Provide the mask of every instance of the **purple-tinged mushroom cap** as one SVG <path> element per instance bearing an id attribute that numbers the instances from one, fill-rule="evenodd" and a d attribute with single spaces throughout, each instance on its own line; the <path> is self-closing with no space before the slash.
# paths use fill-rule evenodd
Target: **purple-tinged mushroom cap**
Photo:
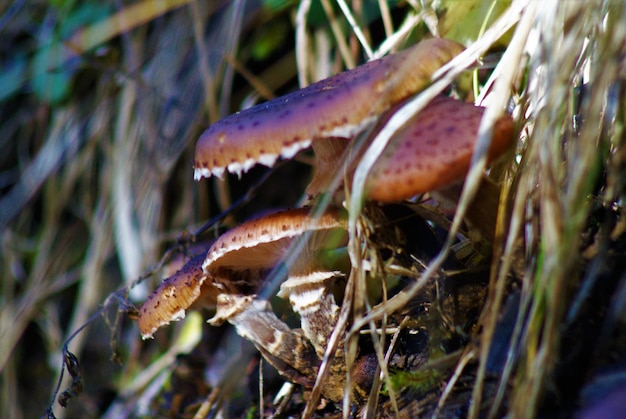
<path id="1" fill-rule="evenodd" d="M 445 39 L 436 38 L 424 41 L 411 48 L 379 59 L 313 84 L 307 87 L 229 116 L 211 125 L 201 136 L 197 144 L 194 165 L 196 180 L 213 175 L 220 177 L 227 171 L 238 174 L 245 172 L 258 163 L 271 167 L 279 157 L 291 158 L 299 151 L 310 146 L 316 139 L 334 137 L 352 138 L 378 116 L 398 102 L 427 86 L 434 72 L 464 49 L 461 45 Z"/>
<path id="2" fill-rule="evenodd" d="M 426 106 L 417 116 L 392 138 L 387 146 L 372 168 L 365 186 L 369 199 L 385 202 L 396 202 L 420 194 L 433 191 L 450 186 L 464 179 L 468 171 L 484 109 L 449 97 L 439 96 Z M 493 136 L 488 155 L 488 162 L 493 161 L 509 148 L 513 139 L 513 120 L 506 114 L 498 120 L 493 128 Z"/>

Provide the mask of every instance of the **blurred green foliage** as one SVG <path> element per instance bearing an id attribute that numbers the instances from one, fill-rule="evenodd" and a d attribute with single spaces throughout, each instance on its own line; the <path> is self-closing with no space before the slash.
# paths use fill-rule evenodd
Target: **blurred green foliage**
<path id="1" fill-rule="evenodd" d="M 80 59 L 74 56 L 64 43 L 74 32 L 83 27 L 94 23 L 107 17 L 111 12 L 110 5 L 90 2 L 77 4 L 73 1 L 66 1 L 58 0 L 50 3 L 53 7 L 39 29 L 37 35 L 36 49 L 32 51 L 21 51 L 10 59 L 3 67 L 0 73 L 0 100 L 5 100 L 16 94 L 27 85 L 30 91 L 41 101 L 53 105 L 58 104 L 67 99 L 71 92 L 71 85 L 74 76 L 80 67 Z"/>
<path id="2" fill-rule="evenodd" d="M 511 0 L 441 0 L 438 6 L 439 18 L 439 30 L 441 35 L 466 45 L 476 40 L 484 30 L 490 26 L 511 4 Z M 510 32 L 505 38 L 500 41 L 499 45 L 505 46 L 510 38 Z"/>

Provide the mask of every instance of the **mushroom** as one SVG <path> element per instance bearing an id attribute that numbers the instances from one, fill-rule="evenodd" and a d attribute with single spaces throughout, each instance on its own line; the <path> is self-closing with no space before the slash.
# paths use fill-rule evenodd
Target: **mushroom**
<path id="1" fill-rule="evenodd" d="M 341 210 L 332 208 L 319 215 L 312 214 L 310 209 L 305 207 L 272 213 L 243 223 L 220 236 L 213 244 L 207 253 L 203 266 L 205 272 L 210 272 L 222 267 L 234 270 L 243 270 L 265 268 L 271 268 L 283 259 L 293 240 L 310 233 L 309 244 L 305 250 L 315 250 L 325 246 L 324 240 L 331 233 L 345 230 L 345 216 Z M 299 260 L 307 260 L 306 257 Z"/>
<path id="2" fill-rule="evenodd" d="M 339 209 L 330 209 L 318 216 L 311 214 L 310 208 L 299 208 L 276 213 L 246 222 L 224 233 L 210 248 L 203 264 L 203 270 L 214 278 L 224 277 L 224 271 L 233 275 L 252 270 L 270 269 L 286 259 L 286 256 L 297 240 L 303 240 L 297 254 L 288 261 L 288 274 L 287 287 L 295 285 L 285 292 L 281 295 L 291 298 L 301 294 L 308 295 L 310 287 L 321 287 L 323 282 L 320 278 L 324 277 L 327 284 L 330 279 L 343 275 L 339 272 L 333 272 L 323 267 L 317 256 L 322 250 L 344 246 L 347 241 L 345 216 Z M 230 318 L 230 311 L 220 310 L 219 304 L 216 314 L 208 323 L 218 325 Z M 220 281 L 215 284 L 218 288 L 224 286 L 224 282 Z"/>
<path id="3" fill-rule="evenodd" d="M 429 83 L 432 75 L 437 69 L 463 50 L 461 45 L 449 40 L 434 38 L 420 43 L 408 49 L 365 64 L 286 95 L 231 115 L 211 125 L 201 136 L 197 144 L 194 164 L 196 180 L 213 175 L 221 177 L 226 170 L 239 175 L 258 163 L 271 167 L 279 157 L 290 158 L 320 139 L 337 138 L 351 138 L 371 123 L 382 113 L 400 101 L 421 90 Z"/>
<path id="4" fill-rule="evenodd" d="M 365 187 L 369 198 L 381 202 L 396 202 L 417 195 L 446 187 L 464 179 L 468 170 L 484 109 L 446 96 L 438 96 L 432 101 L 409 123 L 393 137 L 372 168 Z M 493 161 L 510 147 L 513 137 L 513 121 L 508 115 L 499 119 L 493 129 L 493 137 L 488 155 L 488 162 Z"/>
<path id="5" fill-rule="evenodd" d="M 375 163 L 365 184 L 366 195 L 369 199 L 385 203 L 397 202 L 426 192 L 435 193 L 438 197 L 456 201 L 460 193 L 460 186 L 466 175 L 469 168 L 484 108 L 444 96 L 438 96 L 432 101 L 410 122 L 393 137 Z M 485 178 L 467 214 L 468 221 L 476 227 L 485 239 L 492 241 L 497 206 L 498 187 Z M 487 158 L 489 164 L 500 156 L 512 145 L 514 125 L 510 116 L 506 115 L 498 120 L 493 128 L 493 135 Z"/>
<path id="6" fill-rule="evenodd" d="M 214 278 L 220 277 L 222 269 L 234 274 L 244 271 L 270 268 L 283 261 L 287 264 L 288 278 L 281 285 L 278 296 L 289 299 L 295 313 L 300 316 L 302 331 L 292 330 L 275 315 L 268 302 L 253 295 L 244 295 L 231 292 L 218 295 L 216 315 L 208 322 L 214 326 L 227 321 L 235 326 L 239 335 L 250 340 L 273 366 L 283 375 L 298 383 L 310 387 L 314 384 L 318 366 L 326 348 L 326 343 L 334 328 L 339 310 L 331 290 L 334 280 L 343 276 L 342 272 L 330 270 L 319 260 L 319 254 L 325 250 L 345 246 L 347 242 L 346 219 L 344 212 L 332 208 L 317 217 L 307 208 L 300 208 L 268 215 L 242 224 L 220 236 L 208 252 L 204 264 L 204 271 Z M 335 401 L 343 397 L 343 386 L 339 384 L 325 389 L 324 394 Z M 341 356 L 333 362 L 341 364 Z"/>
<path id="7" fill-rule="evenodd" d="M 305 239 L 303 251 L 296 259 L 296 263 L 288 269 L 299 277 L 325 270 L 317 262 L 316 253 L 321 250 L 344 245 L 347 239 L 345 231 L 345 217 L 338 209 L 331 209 L 318 216 L 311 215 L 309 208 L 300 208 L 271 214 L 242 224 L 225 233 L 212 244 L 208 251 L 192 258 L 177 272 L 162 282 L 141 307 L 138 320 L 140 331 L 144 339 L 150 338 L 158 328 L 185 317 L 185 311 L 193 306 L 217 306 L 217 313 L 209 322 L 216 326 L 229 319 L 230 314 L 222 309 L 224 305 L 217 304 L 219 295 L 235 295 L 255 292 L 263 278 L 262 272 L 275 266 L 282 260 L 294 240 Z M 332 278 L 341 274 L 332 272 Z"/>

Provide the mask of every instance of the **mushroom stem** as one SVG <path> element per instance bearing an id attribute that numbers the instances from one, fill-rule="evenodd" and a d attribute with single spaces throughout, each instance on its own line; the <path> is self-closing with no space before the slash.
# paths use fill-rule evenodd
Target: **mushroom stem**
<path id="1" fill-rule="evenodd" d="M 341 172 L 344 152 L 348 146 L 349 140 L 345 138 L 333 137 L 320 139 L 312 143 L 312 148 L 315 154 L 316 160 L 314 175 L 306 190 L 307 196 L 312 197 L 324 192 L 334 192 L 327 190 L 336 176 L 342 176 Z"/>
<path id="2" fill-rule="evenodd" d="M 333 279 L 345 276 L 340 272 L 315 271 L 296 275 L 292 273 L 287 280 L 281 284 L 278 296 L 282 298 L 288 298 L 295 312 L 299 314 L 301 319 L 301 327 L 313 345 L 319 357 L 323 357 L 327 345 L 327 341 L 335 326 L 339 310 L 331 291 Z M 324 312 L 323 316 L 317 315 Z"/>
<path id="3" fill-rule="evenodd" d="M 253 296 L 233 295 L 221 295 L 218 299 L 218 310 L 224 313 L 230 313 L 227 320 L 234 326 L 240 336 L 251 341 L 263 355 L 265 359 L 290 380 L 310 388 L 314 383 L 314 378 L 317 373 L 317 367 L 318 361 L 316 353 L 303 336 L 293 331 L 274 314 L 271 307 L 267 301 L 257 299 Z"/>

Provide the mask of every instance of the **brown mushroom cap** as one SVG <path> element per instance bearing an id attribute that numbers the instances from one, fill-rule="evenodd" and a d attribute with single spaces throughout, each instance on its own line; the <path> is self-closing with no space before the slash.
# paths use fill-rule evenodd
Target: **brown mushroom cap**
<path id="1" fill-rule="evenodd" d="M 318 262 L 315 252 L 321 249 L 345 245 L 347 239 L 345 215 L 337 209 L 329 210 L 319 216 L 312 216 L 309 208 L 300 208 L 276 213 L 246 222 L 221 235 L 208 251 L 204 265 L 204 271 L 212 277 L 222 277 L 225 283 L 215 285 L 224 289 L 224 293 L 218 297 L 217 311 L 209 323 L 213 325 L 218 325 L 245 309 L 237 304 L 231 304 L 242 290 L 232 284 L 229 278 L 236 280 L 240 273 L 262 270 L 273 267 L 283 260 L 294 240 L 303 239 L 307 241 L 289 268 L 289 274 L 307 272 L 318 269 Z M 255 292 L 257 287 L 248 287 Z M 228 275 L 222 275 L 225 270 Z"/>
<path id="2" fill-rule="evenodd" d="M 449 40 L 436 38 L 424 41 L 409 49 L 379 59 L 313 84 L 307 87 L 229 116 L 211 125 L 201 136 L 197 144 L 194 164 L 196 180 L 213 175 L 221 177 L 225 171 L 240 174 L 248 170 L 257 163 L 272 166 L 279 157 L 290 158 L 319 138 L 338 137 L 352 138 L 377 116 L 399 101 L 421 90 L 428 84 L 433 72 L 464 49 L 461 45 Z"/>
<path id="3" fill-rule="evenodd" d="M 436 190 L 450 185 L 463 179 L 468 171 L 484 108 L 440 95 L 430 103 L 405 127 L 393 137 L 372 168 L 365 186 L 369 199 L 385 202 L 396 202 L 423 193 Z M 499 119 L 493 128 L 493 136 L 487 162 L 493 161 L 509 148 L 513 139 L 513 120 L 507 115 Z"/>
<path id="4" fill-rule="evenodd" d="M 221 311 L 218 296 L 233 295 L 250 288 L 249 284 L 258 278 L 261 270 L 275 266 L 284 256 L 293 240 L 311 232 L 305 251 L 321 249 L 328 245 L 342 245 L 345 240 L 345 233 L 339 237 L 334 233 L 345 230 L 345 215 L 338 210 L 332 209 L 317 217 L 312 216 L 306 207 L 293 210 L 283 211 L 243 223 L 222 235 L 206 252 L 192 258 L 177 272 L 162 282 L 144 303 L 139 311 L 138 324 L 143 339 L 150 338 L 158 328 L 185 317 L 185 311 L 195 304 L 217 305 L 218 312 L 215 316 L 221 319 L 228 317 Z M 308 254 L 298 258 L 298 263 L 308 267 Z M 341 243 L 327 241 L 340 239 Z"/>
<path id="5" fill-rule="evenodd" d="M 138 324 L 143 339 L 151 338 L 153 334 L 157 329 L 174 321 L 182 320 L 185 316 L 185 310 L 199 298 L 204 290 L 202 286 L 205 281 L 206 277 L 202 269 L 202 264 L 205 258 L 205 252 L 192 258 L 177 272 L 163 281 L 144 303 L 139 311 Z M 217 293 L 212 298 L 216 299 Z"/>
<path id="6" fill-rule="evenodd" d="M 342 245 L 335 243 L 326 243 L 327 239 L 332 239 L 335 232 L 345 232 L 346 226 L 345 215 L 337 209 L 331 209 L 318 216 L 312 216 L 309 208 L 299 208 L 275 213 L 256 219 L 245 222 L 223 234 L 210 248 L 203 265 L 205 272 L 209 273 L 220 268 L 226 268 L 233 271 L 242 270 L 270 268 L 276 265 L 285 255 L 294 239 L 309 234 L 307 250 L 315 250 L 327 246 Z M 345 234 L 341 234 L 340 240 L 345 241 Z"/>

